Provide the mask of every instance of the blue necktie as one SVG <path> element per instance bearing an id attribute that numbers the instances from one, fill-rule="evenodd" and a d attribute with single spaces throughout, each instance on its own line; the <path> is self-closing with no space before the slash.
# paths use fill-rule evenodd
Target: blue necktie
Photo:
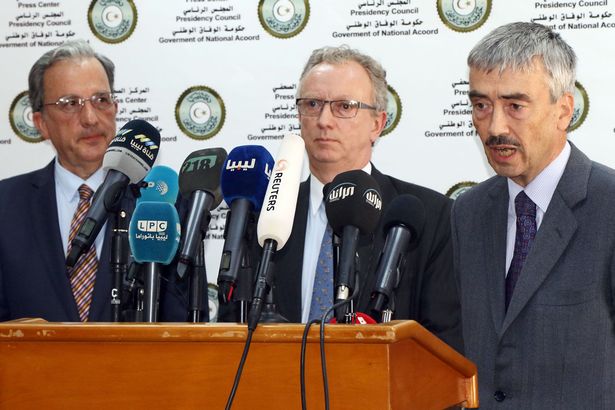
<path id="1" fill-rule="evenodd" d="M 513 256 L 506 279 L 506 293 L 505 306 L 507 311 L 517 281 L 521 272 L 524 263 L 530 250 L 537 231 L 536 218 L 536 204 L 522 191 L 515 197 L 516 223 L 516 235 Z"/>
<path id="2" fill-rule="evenodd" d="M 322 241 L 315 274 L 312 296 L 308 321 L 319 318 L 333 305 L 333 257 L 332 234 L 332 228 L 327 224 Z"/>

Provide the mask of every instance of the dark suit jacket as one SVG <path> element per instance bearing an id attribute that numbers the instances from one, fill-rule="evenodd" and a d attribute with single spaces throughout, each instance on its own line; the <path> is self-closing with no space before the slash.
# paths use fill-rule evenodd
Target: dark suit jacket
<path id="1" fill-rule="evenodd" d="M 444 196 L 429 189 L 404 182 L 383 174 L 373 167 L 372 174 L 380 186 L 383 199 L 383 213 L 387 212 L 387 206 L 396 195 L 411 194 L 419 198 L 424 204 L 426 212 L 425 227 L 418 247 L 408 252 L 407 259 L 401 282 L 396 293 L 396 310 L 393 319 L 411 319 L 416 320 L 451 346 L 461 351 L 462 347 L 459 302 L 457 288 L 454 278 L 452 264 L 452 251 L 450 239 L 450 200 Z M 292 322 L 301 322 L 301 279 L 306 225 L 308 208 L 309 180 L 301 184 L 292 232 L 290 238 L 283 249 L 277 252 L 273 258 L 275 263 L 274 278 L 275 283 L 274 294 L 281 314 Z M 360 261 L 360 291 L 359 300 L 356 310 L 368 313 L 370 295 L 376 281 L 375 272 L 380 254 L 384 246 L 385 235 L 380 225 L 373 236 L 360 238 L 358 253 Z"/>
<path id="2" fill-rule="evenodd" d="M 497 176 L 474 187 L 456 199 L 452 213 L 453 237 L 456 271 L 460 280 L 464 344 L 466 356 L 477 364 L 481 409 L 615 409 L 615 340 L 613 316 L 615 312 L 615 213 L 612 208 L 615 195 L 615 171 L 592 162 L 573 145 L 571 155 L 540 226 L 517 283 L 507 313 L 504 308 L 508 191 L 506 178 Z"/>
<path id="3" fill-rule="evenodd" d="M 0 237 L 0 321 L 29 317 L 42 318 L 49 321 L 80 321 L 65 265 L 65 256 L 59 228 L 55 188 L 54 161 L 39 170 L 0 181 L 0 226 L 2 230 Z M 111 232 L 115 221 L 110 217 L 107 224 L 90 310 L 89 321 L 112 321 L 110 299 L 111 301 L 112 275 L 110 267 L 111 247 Z M 159 321 L 186 321 L 188 317 L 187 291 L 177 288 L 173 272 L 169 269 L 163 269 L 160 293 Z M 136 198 L 130 189 L 126 189 L 121 205 L 130 216 L 134 210 Z M 132 306 L 125 305 L 126 320 L 135 320 Z"/>

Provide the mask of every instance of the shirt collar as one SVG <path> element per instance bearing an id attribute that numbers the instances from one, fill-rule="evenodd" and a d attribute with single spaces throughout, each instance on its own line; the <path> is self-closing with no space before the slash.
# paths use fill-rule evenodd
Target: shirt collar
<path id="1" fill-rule="evenodd" d="M 56 158 L 54 166 L 54 175 L 56 183 L 56 190 L 67 203 L 79 198 L 78 189 L 82 184 L 86 184 L 94 191 L 96 191 L 102 183 L 106 174 L 107 173 L 100 168 L 86 180 L 84 180 L 63 167 Z"/>
<path id="2" fill-rule="evenodd" d="M 571 152 L 570 144 L 566 142 L 564 147 L 558 156 L 536 177 L 524 188 L 514 182 L 509 177 L 508 180 L 509 197 L 513 202 L 519 192 L 524 190 L 528 196 L 537 206 L 545 214 L 555 190 L 564 171 Z"/>

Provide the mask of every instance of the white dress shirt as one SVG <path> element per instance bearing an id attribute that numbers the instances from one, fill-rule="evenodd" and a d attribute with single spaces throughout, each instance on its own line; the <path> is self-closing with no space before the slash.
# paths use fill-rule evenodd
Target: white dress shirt
<path id="1" fill-rule="evenodd" d="M 56 157 L 55 163 L 54 174 L 59 226 L 64 250 L 66 257 L 69 243 L 70 226 L 78 205 L 80 199 L 78 189 L 82 184 L 86 184 L 95 192 L 104 181 L 105 172 L 100 168 L 86 180 L 84 180 L 62 167 Z M 95 241 L 97 256 L 100 260 L 104 237 L 104 234 L 99 234 Z M 106 223 L 101 230 L 101 233 L 105 233 Z"/>
<path id="2" fill-rule="evenodd" d="M 526 194 L 536 205 L 536 225 L 538 230 L 557 186 L 562 176 L 569 158 L 571 150 L 569 143 L 567 142 L 559 155 L 536 177 L 524 188 L 514 182 L 508 177 L 509 202 L 508 209 L 507 234 L 506 261 L 506 267 L 505 274 L 507 274 L 513 257 L 516 233 L 516 222 L 515 199 L 518 193 L 524 190 Z"/>

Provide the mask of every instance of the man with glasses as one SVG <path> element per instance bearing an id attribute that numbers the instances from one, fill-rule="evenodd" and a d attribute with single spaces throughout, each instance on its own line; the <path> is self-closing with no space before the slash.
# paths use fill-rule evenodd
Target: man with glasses
<path id="1" fill-rule="evenodd" d="M 26 317 L 38 317 L 51 321 L 111 321 L 110 226 L 97 237 L 91 259 L 84 264 L 79 261 L 73 270 L 67 270 L 65 260 L 74 226 L 78 224 L 77 216 L 86 211 L 93 192 L 102 184 L 105 175 L 101 167 L 104 154 L 116 131 L 117 104 L 113 97 L 114 65 L 109 59 L 97 53 L 84 41 L 73 41 L 47 52 L 35 62 L 29 74 L 29 91 L 34 123 L 43 139 L 50 141 L 56 151 L 56 158 L 44 168 L 0 182 L 0 225 L 4 231 L 0 238 L 0 321 Z M 134 198 L 126 192 L 123 205 L 130 211 L 134 206 Z"/>
<path id="2" fill-rule="evenodd" d="M 283 249 L 276 254 L 275 295 L 281 314 L 292 322 L 304 322 L 320 316 L 333 302 L 333 281 L 332 272 L 318 268 L 324 263 L 321 249 L 330 248 L 331 235 L 324 209 L 323 186 L 333 180 L 339 173 L 351 170 L 363 170 L 373 176 L 380 186 L 383 203 L 383 215 L 394 197 L 404 194 L 412 194 L 423 202 L 426 213 L 425 225 L 418 247 L 409 251 L 396 296 L 396 308 L 393 319 L 414 319 L 455 348 L 461 350 L 459 301 L 453 276 L 449 216 L 451 203 L 449 199 L 429 189 L 404 182 L 381 173 L 371 164 L 372 147 L 382 132 L 386 121 L 387 87 L 384 68 L 372 58 L 355 50 L 343 46 L 317 49 L 311 55 L 301 75 L 297 98 L 302 137 L 305 141 L 311 175 L 300 187 L 298 203 L 291 237 Z M 359 261 L 360 293 L 356 311 L 368 313 L 370 294 L 376 280 L 375 271 L 385 238 L 381 225 L 372 237 L 359 239 Z"/>

